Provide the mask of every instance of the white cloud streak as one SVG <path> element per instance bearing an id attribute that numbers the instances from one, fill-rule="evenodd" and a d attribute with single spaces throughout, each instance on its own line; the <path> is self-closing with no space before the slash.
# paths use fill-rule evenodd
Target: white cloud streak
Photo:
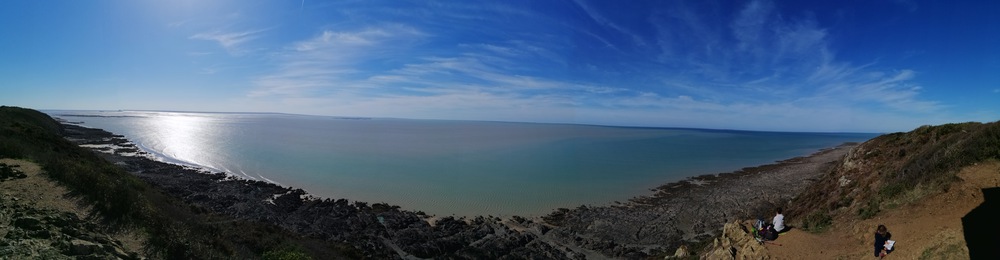
<path id="1" fill-rule="evenodd" d="M 310 39 L 292 43 L 269 56 L 277 64 L 272 73 L 256 77 L 249 97 L 256 100 L 279 100 L 283 104 L 314 107 L 328 114 L 401 117 L 498 120 L 786 130 L 834 131 L 845 130 L 886 130 L 879 121 L 895 127 L 917 124 L 915 118 L 940 118 L 941 103 L 920 99 L 921 87 L 913 82 L 918 73 L 912 70 L 878 71 L 874 62 L 858 65 L 839 59 L 829 43 L 831 35 L 813 21 L 786 19 L 770 1 L 751 1 L 735 13 L 730 21 L 724 24 L 682 5 L 653 11 L 649 21 L 655 32 L 655 42 L 646 43 L 641 36 L 581 1 L 573 2 L 594 22 L 633 41 L 634 45 L 647 48 L 624 48 L 658 66 L 635 72 L 598 63 L 587 70 L 605 73 L 623 73 L 623 77 L 650 78 L 662 84 L 639 86 L 628 85 L 635 81 L 607 82 L 552 76 L 553 69 L 536 63 L 543 62 L 568 70 L 576 65 L 559 44 L 550 42 L 551 37 L 519 38 L 503 41 L 462 42 L 443 47 L 427 48 L 420 43 L 435 40 L 437 31 L 412 25 L 387 24 L 344 30 L 323 30 Z M 204 36 L 225 46 L 237 46 L 254 37 L 255 32 Z M 574 26 L 577 33 L 622 52 L 599 34 Z M 444 14 L 451 19 L 475 19 L 459 14 Z M 873 124 L 865 129 L 858 124 Z"/>
<path id="2" fill-rule="evenodd" d="M 627 37 L 631 40 L 636 44 L 640 46 L 645 46 L 646 43 L 641 36 L 635 33 L 630 30 L 619 25 L 611 20 L 600 14 L 600 12 L 591 7 L 586 1 L 578 0 L 572 1 L 581 9 L 595 22 L 601 25 L 609 28 Z"/>
<path id="3" fill-rule="evenodd" d="M 874 62 L 860 65 L 838 60 L 829 43 L 830 37 L 827 31 L 808 18 L 795 20 L 778 13 L 773 3 L 765 0 L 756 0 L 747 3 L 737 12 L 728 27 L 721 30 L 711 29 L 711 24 L 700 16 L 683 8 L 670 10 L 667 16 L 682 22 L 678 23 L 661 22 L 653 24 L 658 26 L 661 63 L 668 67 L 677 69 L 683 73 L 665 73 L 661 75 L 667 83 L 666 90 L 712 99 L 724 103 L 758 104 L 785 103 L 797 106 L 824 105 L 847 109 L 882 110 L 897 113 L 936 113 L 943 108 L 938 102 L 920 100 L 920 86 L 913 83 L 916 73 L 910 69 L 888 72 L 873 70 Z M 677 32 L 690 32 L 692 37 L 679 37 Z M 684 71 L 694 72 L 697 76 L 693 77 Z"/>
<path id="4" fill-rule="evenodd" d="M 411 27 L 400 25 L 389 25 L 381 27 L 375 27 L 354 31 L 340 31 L 324 30 L 316 37 L 295 43 L 274 55 L 278 67 L 276 73 L 259 77 L 254 82 L 257 88 L 248 95 L 255 97 L 272 96 L 303 96 L 314 95 L 318 93 L 365 87 L 361 82 L 354 81 L 357 75 L 363 71 L 357 68 L 362 61 L 383 58 L 391 58 L 392 54 L 397 54 L 401 49 L 389 48 L 385 45 L 391 41 L 394 45 L 427 35 Z"/>
<path id="5" fill-rule="evenodd" d="M 218 31 L 201 33 L 190 36 L 189 39 L 206 40 L 215 42 L 232 55 L 237 56 L 245 54 L 247 50 L 242 48 L 242 45 L 261 36 L 260 34 L 268 30 L 266 29 L 259 30 L 254 30 L 239 32 L 224 32 Z"/>

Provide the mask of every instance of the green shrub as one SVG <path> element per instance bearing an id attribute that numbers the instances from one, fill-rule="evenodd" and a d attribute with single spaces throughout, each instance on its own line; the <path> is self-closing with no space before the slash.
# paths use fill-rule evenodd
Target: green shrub
<path id="1" fill-rule="evenodd" d="M 899 155 L 906 155 L 880 162 L 881 166 L 878 170 L 886 173 L 882 187 L 878 187 L 876 196 L 870 199 L 869 203 L 858 210 L 858 215 L 867 219 L 877 214 L 883 205 L 897 206 L 899 201 L 917 201 L 923 196 L 931 194 L 931 192 L 914 192 L 915 187 L 922 187 L 929 191 L 944 190 L 957 179 L 956 174 L 962 168 L 982 161 L 1000 159 L 1000 121 L 991 123 L 971 123 L 949 124 L 937 126 L 923 126 L 909 133 L 886 135 L 871 140 L 877 144 L 881 142 L 887 149 L 897 149 Z M 901 199 L 903 195 L 912 197 Z M 905 138 L 906 142 L 899 142 Z"/>
<path id="2" fill-rule="evenodd" d="M 879 196 L 886 199 L 894 197 L 906 191 L 909 187 L 900 183 L 894 183 L 883 186 L 879 191 Z"/>
<path id="3" fill-rule="evenodd" d="M 806 216 L 803 220 L 803 229 L 816 233 L 821 232 L 831 225 L 832 221 L 832 217 L 825 212 L 817 212 Z"/>
<path id="4" fill-rule="evenodd" d="M 0 158 L 21 158 L 25 157 L 23 149 L 21 146 L 17 145 L 12 142 L 5 139 L 10 139 L 4 136 L 0 136 Z"/>
<path id="5" fill-rule="evenodd" d="M 881 211 L 878 202 L 874 200 L 869 200 L 867 204 L 858 209 L 858 216 L 862 218 L 863 219 L 868 219 L 874 216 Z"/>

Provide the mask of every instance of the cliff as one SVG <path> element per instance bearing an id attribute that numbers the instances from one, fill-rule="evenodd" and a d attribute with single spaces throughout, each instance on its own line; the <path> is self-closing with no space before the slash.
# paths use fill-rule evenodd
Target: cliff
<path id="1" fill-rule="evenodd" d="M 921 127 L 909 132 L 882 135 L 855 147 L 786 205 L 785 219 L 794 229 L 781 235 L 775 243 L 763 244 L 763 248 L 745 246 L 748 235 L 727 225 L 717 242 L 703 251 L 701 257 L 707 259 L 741 259 L 749 254 L 751 258 L 802 259 L 830 258 L 835 259 L 853 259 L 871 257 L 873 253 L 873 235 L 876 225 L 886 225 L 901 248 L 892 253 L 894 258 L 913 259 L 943 259 L 994 258 L 1000 256 L 997 248 L 978 244 L 989 244 L 996 232 L 995 220 L 985 221 L 996 209 L 997 201 L 990 201 L 989 194 L 1000 185 L 1000 122 L 988 123 L 968 123 Z"/>
<path id="2" fill-rule="evenodd" d="M 840 165 L 824 175 L 789 204 L 787 216 L 803 219 L 802 228 L 822 229 L 831 217 L 840 215 L 862 219 L 872 218 L 885 208 L 892 208 L 917 201 L 929 195 L 946 191 L 953 182 L 957 181 L 956 174 L 963 168 L 983 161 L 1000 159 L 1000 122 L 986 124 L 976 123 L 949 124 L 937 126 L 924 126 L 907 133 L 896 133 L 883 135 L 866 142 L 853 149 L 842 161 Z"/>

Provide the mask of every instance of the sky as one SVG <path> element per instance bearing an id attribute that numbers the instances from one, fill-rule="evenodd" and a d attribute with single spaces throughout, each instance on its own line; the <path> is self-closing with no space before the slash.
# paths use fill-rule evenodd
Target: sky
<path id="1" fill-rule="evenodd" d="M 814 132 L 904 132 L 922 125 L 972 121 L 989 122 L 1000 120 L 1000 18 L 1000 1 L 768 1 L 662 1 L 512 0 L 508 1 L 248 0 L 178 0 L 12 1 L 0 8 L 0 104 L 45 109 L 210 111 L 223 112 L 271 112 L 337 116 L 475 120 Z"/>

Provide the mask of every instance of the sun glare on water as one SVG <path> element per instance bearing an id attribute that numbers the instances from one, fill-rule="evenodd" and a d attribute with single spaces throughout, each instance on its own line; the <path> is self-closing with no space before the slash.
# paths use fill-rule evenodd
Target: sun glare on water
<path id="1" fill-rule="evenodd" d="M 186 162 L 198 165 L 205 165 L 206 163 L 199 160 L 199 158 L 205 158 L 204 154 L 211 147 L 205 147 L 207 143 L 205 134 L 211 118 L 197 116 L 170 114 L 167 114 L 151 118 L 151 125 L 156 129 L 161 129 L 160 131 L 156 131 L 157 139 L 168 145 L 163 147 L 163 153 L 167 156 Z"/>

